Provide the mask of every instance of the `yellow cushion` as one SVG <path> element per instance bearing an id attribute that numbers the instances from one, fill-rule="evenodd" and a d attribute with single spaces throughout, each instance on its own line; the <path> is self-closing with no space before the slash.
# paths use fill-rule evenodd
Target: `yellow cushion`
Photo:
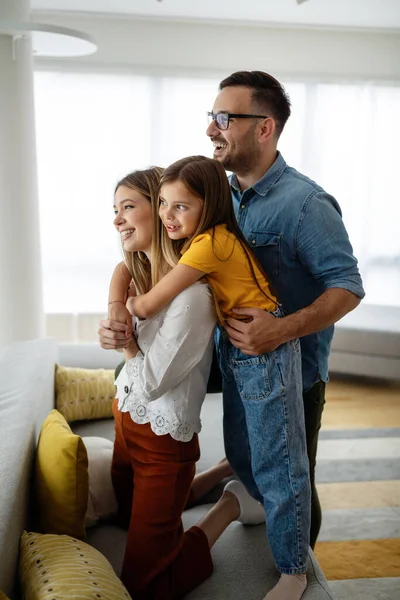
<path id="1" fill-rule="evenodd" d="M 6 594 L 0 590 L 0 600 L 9 600 L 8 596 L 4 595 Z"/>
<path id="2" fill-rule="evenodd" d="M 86 543 L 65 535 L 43 535 L 36 533 L 29 533 L 25 531 L 21 537 L 20 576 L 24 600 L 61 600 L 66 599 L 87 600 L 126 600 L 131 598 L 126 589 L 115 573 L 111 565 L 100 552 Z"/>
<path id="3" fill-rule="evenodd" d="M 105 418 L 112 417 L 112 403 L 115 397 L 116 389 L 114 383 L 114 371 L 111 369 L 87 369 L 67 367 L 56 365 L 55 384 L 56 407 L 65 417 L 68 422 L 79 420 Z"/>
<path id="4" fill-rule="evenodd" d="M 54 533 L 71 535 L 82 539 L 85 535 L 85 517 L 88 501 L 88 460 L 86 448 L 81 438 L 73 433 L 63 416 L 56 410 L 52 410 L 43 423 L 38 443 L 35 470 L 35 490 L 36 510 L 39 530 L 44 533 Z"/>

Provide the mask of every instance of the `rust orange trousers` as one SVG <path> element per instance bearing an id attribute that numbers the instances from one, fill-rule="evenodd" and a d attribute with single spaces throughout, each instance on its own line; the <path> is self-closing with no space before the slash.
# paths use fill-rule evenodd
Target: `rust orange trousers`
<path id="1" fill-rule="evenodd" d="M 200 454 L 197 434 L 188 442 L 180 442 L 167 435 L 157 436 L 151 429 L 150 424 L 135 424 L 129 414 L 118 411 L 115 400 L 113 406 L 115 421 L 115 440 L 112 467 L 112 479 L 118 503 L 120 524 L 128 529 L 126 546 L 121 578 L 134 600 L 179 600 L 211 575 L 213 568 L 207 537 L 201 529 L 193 527 L 184 533 L 181 516 L 189 497 L 195 470 L 195 464 Z"/>

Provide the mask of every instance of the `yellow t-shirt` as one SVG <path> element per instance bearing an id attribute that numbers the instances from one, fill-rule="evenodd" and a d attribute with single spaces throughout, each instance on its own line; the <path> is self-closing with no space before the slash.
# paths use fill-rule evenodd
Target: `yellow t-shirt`
<path id="1" fill-rule="evenodd" d="M 226 225 L 222 224 L 214 227 L 214 237 L 211 229 L 195 238 L 189 248 L 182 256 L 178 262 L 206 273 L 208 281 L 218 302 L 219 310 L 224 320 L 229 316 L 234 316 L 233 307 L 255 307 L 270 311 L 276 310 L 278 304 L 275 297 L 271 291 L 269 283 L 252 256 L 251 262 L 258 282 L 264 293 L 258 287 L 251 272 L 247 256 L 239 241 L 232 233 L 228 231 Z"/>

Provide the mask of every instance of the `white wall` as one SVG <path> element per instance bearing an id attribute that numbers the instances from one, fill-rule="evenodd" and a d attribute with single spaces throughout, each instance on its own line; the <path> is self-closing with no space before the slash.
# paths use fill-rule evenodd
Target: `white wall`
<path id="1" fill-rule="evenodd" d="M 99 48 L 97 53 L 87 58 L 57 61 L 65 67 L 71 64 L 89 66 L 94 69 L 107 67 L 152 72 L 201 73 L 205 71 L 225 75 L 233 71 L 243 69 L 258 69 L 270 72 L 284 79 L 362 80 L 400 82 L 400 31 L 319 29 L 294 27 L 288 28 L 220 23 L 192 22 L 98 15 L 36 12 L 32 15 L 35 21 L 57 24 L 84 31 L 95 38 Z M 43 58 L 38 64 L 46 63 Z"/>

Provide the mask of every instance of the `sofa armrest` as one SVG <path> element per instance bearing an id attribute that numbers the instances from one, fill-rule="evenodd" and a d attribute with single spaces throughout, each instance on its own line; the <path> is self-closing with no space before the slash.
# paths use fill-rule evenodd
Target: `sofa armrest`
<path id="1" fill-rule="evenodd" d="M 123 359 L 123 354 L 117 351 L 104 349 L 97 343 L 59 343 L 59 364 L 63 366 L 82 368 L 99 368 L 114 369 Z"/>

